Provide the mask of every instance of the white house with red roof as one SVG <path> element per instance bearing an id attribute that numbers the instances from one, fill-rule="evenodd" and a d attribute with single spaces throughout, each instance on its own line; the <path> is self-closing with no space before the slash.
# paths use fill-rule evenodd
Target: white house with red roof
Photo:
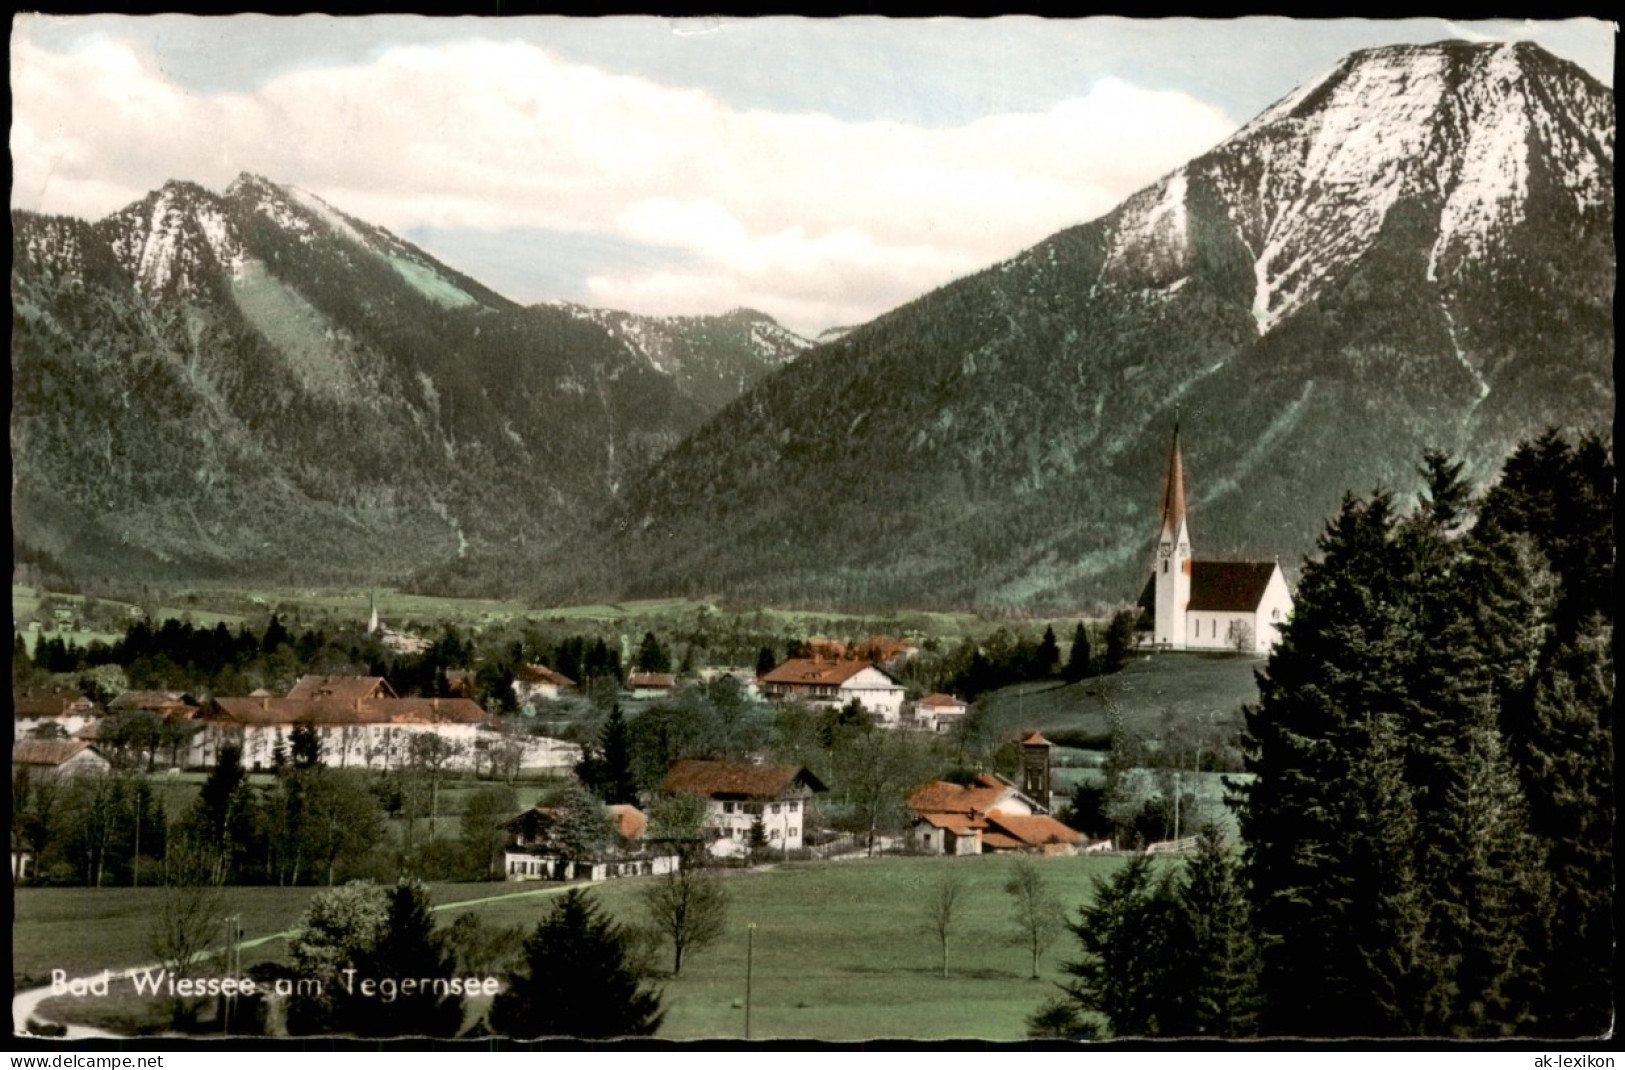
<path id="1" fill-rule="evenodd" d="M 1176 424 L 1162 496 L 1161 521 L 1152 568 L 1140 598 L 1143 631 L 1149 632 L 1149 644 L 1165 650 L 1232 650 L 1265 654 L 1276 644 L 1294 603 L 1279 562 L 1196 560 L 1193 555 L 1188 522 L 1182 458 Z"/>
<path id="2" fill-rule="evenodd" d="M 938 780 L 926 783 L 911 793 L 906 804 L 916 817 L 909 836 L 911 845 L 926 853 L 955 855 L 1012 852 L 1073 855 L 1081 839 L 1080 834 L 1049 816 L 1035 800 L 998 775 L 983 773 L 970 785 Z"/>
<path id="3" fill-rule="evenodd" d="M 745 854 L 752 829 L 759 820 L 767 847 L 790 851 L 801 848 L 814 795 L 828 790 L 816 776 L 803 767 L 758 765 L 724 761 L 687 759 L 674 762 L 660 786 L 663 793 L 693 795 L 707 801 L 701 832 L 711 841 L 710 850 L 715 855 Z"/>
<path id="4" fill-rule="evenodd" d="M 938 692 L 924 696 L 915 702 L 913 708 L 913 721 L 917 727 L 930 731 L 942 733 L 951 731 L 963 722 L 969 708 L 965 701 L 948 694 Z"/>
<path id="5" fill-rule="evenodd" d="M 757 680 L 762 696 L 770 699 L 797 700 L 823 708 L 838 709 L 857 699 L 875 722 L 884 728 L 901 724 L 905 697 L 905 687 L 886 670 L 868 661 L 848 659 L 833 660 L 815 657 L 788 659 Z"/>

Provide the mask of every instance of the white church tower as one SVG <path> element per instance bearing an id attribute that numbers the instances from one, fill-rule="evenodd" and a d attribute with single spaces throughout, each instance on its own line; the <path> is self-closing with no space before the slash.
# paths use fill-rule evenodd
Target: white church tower
<path id="1" fill-rule="evenodd" d="M 1176 421 L 1162 498 L 1161 523 L 1153 564 L 1155 589 L 1153 642 L 1159 647 L 1182 649 L 1186 646 L 1186 621 L 1191 592 L 1192 553 L 1186 517 L 1184 480 L 1178 426 Z"/>

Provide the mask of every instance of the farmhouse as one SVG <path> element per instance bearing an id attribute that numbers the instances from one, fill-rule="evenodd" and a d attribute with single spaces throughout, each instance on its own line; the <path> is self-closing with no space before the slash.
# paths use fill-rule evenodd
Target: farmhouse
<path id="1" fill-rule="evenodd" d="M 1193 559 L 1188 523 L 1182 459 L 1176 425 L 1162 497 L 1161 521 L 1151 573 L 1140 596 L 1142 641 L 1159 648 L 1178 650 L 1231 650 L 1260 653 L 1268 652 L 1279 639 L 1280 629 L 1290 615 L 1294 603 L 1278 561 L 1215 561 Z"/>
<path id="2" fill-rule="evenodd" d="M 121 693 L 108 704 L 109 713 L 116 714 L 143 712 L 150 713 L 163 720 L 187 720 L 194 716 L 200 704 L 196 698 L 182 692 L 154 690 L 135 690 Z"/>
<path id="3" fill-rule="evenodd" d="M 747 851 L 752 828 L 759 820 L 767 847 L 788 850 L 801 848 L 813 796 L 828 789 L 806 768 L 688 759 L 673 763 L 661 785 L 662 793 L 695 795 L 707 800 L 701 832 L 711 841 L 710 850 L 717 855 L 743 854 Z"/>
<path id="4" fill-rule="evenodd" d="M 652 699 L 666 696 L 678 688 L 678 679 L 673 673 L 632 673 L 627 677 L 626 686 L 633 699 Z"/>
<path id="5" fill-rule="evenodd" d="M 86 741 L 71 739 L 24 739 L 15 741 L 13 745 L 12 767 L 14 779 L 25 770 L 35 775 L 52 778 L 86 776 L 106 772 L 112 767 L 110 761 Z"/>
<path id="6" fill-rule="evenodd" d="M 913 719 L 916 726 L 928 731 L 941 732 L 951 731 L 962 723 L 968 712 L 968 705 L 962 700 L 950 695 L 938 692 L 925 696 L 915 702 L 913 709 Z"/>
<path id="7" fill-rule="evenodd" d="M 615 824 L 616 846 L 589 858 L 572 858 L 560 849 L 555 832 L 556 810 L 536 805 L 504 823 L 511 839 L 504 853 L 503 870 L 507 880 L 603 880 L 626 876 L 661 875 L 675 871 L 680 865 L 679 852 L 669 844 L 645 842 L 646 816 L 635 807 L 620 804 L 606 807 L 606 817 Z"/>
<path id="8" fill-rule="evenodd" d="M 908 798 L 908 806 L 915 816 L 909 838 L 913 847 L 931 854 L 968 855 L 1004 852 L 1074 854 L 1080 838 L 1079 834 L 1043 812 L 1038 802 L 996 774 L 981 774 L 973 783 L 964 785 L 946 781 L 932 781 L 916 789 Z"/>
<path id="9" fill-rule="evenodd" d="M 93 722 L 101 713 L 95 702 L 76 689 L 57 689 L 46 691 L 30 691 L 14 692 L 15 734 L 20 737 L 29 735 L 45 725 L 57 725 L 64 735 L 72 735 Z"/>
<path id="10" fill-rule="evenodd" d="M 818 707 L 837 709 L 856 699 L 880 726 L 896 726 L 901 721 L 905 687 L 889 673 L 870 662 L 859 660 L 827 660 L 820 658 L 791 658 L 757 680 L 761 693 L 769 699 L 798 700 Z"/>
<path id="11" fill-rule="evenodd" d="M 554 700 L 576 688 L 576 682 L 546 666 L 526 663 L 516 668 L 513 689 L 517 701 L 523 707 L 532 705 L 538 699 Z"/>

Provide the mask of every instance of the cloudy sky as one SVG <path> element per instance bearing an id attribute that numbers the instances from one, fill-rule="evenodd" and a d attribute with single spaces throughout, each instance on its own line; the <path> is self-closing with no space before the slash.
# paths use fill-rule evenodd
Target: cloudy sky
<path id="1" fill-rule="evenodd" d="M 221 190 L 243 170 L 313 191 L 339 208 L 405 236 L 453 266 L 522 302 L 559 299 L 662 315 L 760 308 L 803 333 L 861 322 L 949 280 L 1009 256 L 1060 228 L 1097 217 L 1139 187 L 1220 141 L 1257 112 L 1357 47 L 1447 39 L 1536 41 L 1611 86 L 1615 26 L 1593 20 L 1542 22 L 1195 20 L 575 19 L 18 16 L 11 39 L 13 207 L 98 219 L 174 178 Z"/>

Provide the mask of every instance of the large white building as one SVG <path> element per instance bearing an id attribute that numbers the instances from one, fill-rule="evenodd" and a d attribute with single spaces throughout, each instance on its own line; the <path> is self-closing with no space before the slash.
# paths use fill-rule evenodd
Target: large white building
<path id="1" fill-rule="evenodd" d="M 1230 650 L 1263 653 L 1273 648 L 1294 604 L 1279 562 L 1195 560 L 1188 525 L 1182 457 L 1176 425 L 1162 497 L 1161 521 L 1151 570 L 1139 604 L 1150 624 L 1150 642 L 1157 648 L 1179 650 Z"/>

